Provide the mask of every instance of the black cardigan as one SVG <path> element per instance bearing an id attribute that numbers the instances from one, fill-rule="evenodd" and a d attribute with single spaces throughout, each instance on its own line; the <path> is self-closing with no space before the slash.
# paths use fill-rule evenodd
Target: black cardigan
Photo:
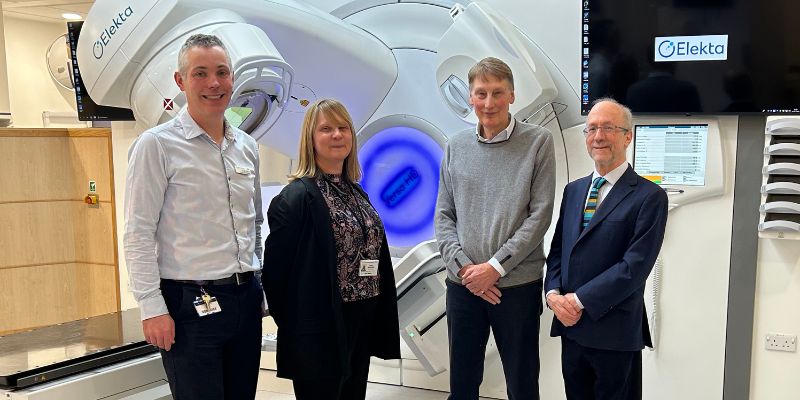
<path id="1" fill-rule="evenodd" d="M 342 303 L 336 271 L 336 251 L 328 207 L 313 178 L 303 178 L 291 182 L 271 202 L 267 215 L 270 231 L 264 249 L 262 281 L 270 312 L 278 327 L 277 360 L 277 377 L 308 380 L 350 376 L 350 372 L 344 355 L 346 339 L 342 311 Z M 379 260 L 380 292 L 370 345 L 370 355 L 385 359 L 400 359 L 399 330 L 395 283 L 392 264 L 385 235 L 384 234 Z M 356 184 L 358 193 L 367 198 L 366 193 Z"/>

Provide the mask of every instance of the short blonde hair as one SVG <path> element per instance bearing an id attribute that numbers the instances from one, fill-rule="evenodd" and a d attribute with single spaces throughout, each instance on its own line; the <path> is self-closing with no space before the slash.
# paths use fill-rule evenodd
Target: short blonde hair
<path id="1" fill-rule="evenodd" d="M 321 113 L 327 120 L 334 121 L 338 124 L 345 124 L 350 128 L 352 139 L 352 145 L 350 153 L 345 159 L 342 173 L 342 177 L 349 182 L 356 182 L 361 179 L 362 174 L 357 155 L 357 141 L 356 134 L 350 114 L 342 103 L 334 99 L 321 99 L 312 104 L 307 110 L 302 124 L 297 167 L 294 173 L 289 176 L 290 181 L 306 177 L 319 177 L 323 172 L 316 166 L 313 136 Z"/>
<path id="2" fill-rule="evenodd" d="M 468 73 L 468 83 L 471 90 L 476 77 L 485 80 L 487 76 L 490 76 L 500 80 L 504 80 L 508 81 L 513 92 L 514 86 L 513 73 L 508 65 L 500 59 L 493 57 L 486 57 L 473 66 Z"/>

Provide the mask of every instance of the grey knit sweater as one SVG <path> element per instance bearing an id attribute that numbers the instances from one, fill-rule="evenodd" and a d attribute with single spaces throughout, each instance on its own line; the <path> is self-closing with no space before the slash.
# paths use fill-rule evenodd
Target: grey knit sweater
<path id="1" fill-rule="evenodd" d="M 498 287 L 511 287 L 542 279 L 544 266 L 543 237 L 551 221 L 554 198 L 555 164 L 552 134 L 544 127 L 517 122 L 509 140 L 497 143 L 482 143 L 477 140 L 475 129 L 463 131 L 450 138 L 441 164 L 439 188 L 435 218 L 436 238 L 451 281 L 461 284 L 457 274 L 462 266 L 484 263 L 493 257 L 499 261 L 506 273 L 498 282 Z"/>

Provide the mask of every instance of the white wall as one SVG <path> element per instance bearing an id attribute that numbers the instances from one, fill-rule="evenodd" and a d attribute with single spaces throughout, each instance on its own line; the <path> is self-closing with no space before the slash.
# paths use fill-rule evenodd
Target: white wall
<path id="1" fill-rule="evenodd" d="M 8 89 L 8 81 L 5 42 L 5 31 L 3 18 L 0 19 L 0 112 L 10 112 L 10 103 Z M 0 4 L 0 17 L 2 16 L 2 4 Z"/>
<path id="2" fill-rule="evenodd" d="M 115 192 L 118 256 L 119 268 L 120 302 L 122 310 L 138 307 L 128 287 L 129 279 L 124 256 L 123 239 L 125 222 L 124 213 L 125 186 L 128 163 L 127 153 L 130 147 L 138 135 L 146 129 L 133 122 L 112 122 L 112 150 Z"/>
<path id="3" fill-rule="evenodd" d="M 42 112 L 46 111 L 75 113 L 74 99 L 71 92 L 63 91 L 49 77 L 45 60 L 48 47 L 56 38 L 66 32 L 66 23 L 49 23 L 15 18 L 5 17 L 4 20 L 7 67 L 11 112 L 15 127 L 42 127 Z"/>
<path id="4" fill-rule="evenodd" d="M 665 238 L 661 253 L 663 260 L 659 309 L 658 340 L 655 351 L 645 350 L 643 354 L 643 384 L 644 398 L 651 400 L 686 399 L 721 399 L 723 387 L 732 222 L 733 213 L 737 124 L 737 117 L 710 118 L 718 119 L 723 151 L 725 190 L 722 195 L 681 206 L 670 211 Z M 649 295 L 645 304 L 650 308 Z M 718 171 L 706 171 L 710 174 Z"/>
<path id="5" fill-rule="evenodd" d="M 759 239 L 757 280 L 753 340 L 750 398 L 754 400 L 768 399 L 775 400 L 797 400 L 800 396 L 800 354 L 771 351 L 765 350 L 765 336 L 769 333 L 777 333 L 800 334 L 800 313 L 797 308 L 800 304 L 800 242 L 792 240 L 768 239 Z"/>

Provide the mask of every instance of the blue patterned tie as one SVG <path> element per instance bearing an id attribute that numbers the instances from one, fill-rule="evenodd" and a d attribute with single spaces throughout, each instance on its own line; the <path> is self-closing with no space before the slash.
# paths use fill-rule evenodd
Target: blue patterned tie
<path id="1" fill-rule="evenodd" d="M 607 181 L 604 177 L 598 177 L 593 180 L 591 188 L 587 202 L 584 211 L 582 225 L 582 229 L 586 228 L 591 220 L 596 210 L 599 190 Z"/>

